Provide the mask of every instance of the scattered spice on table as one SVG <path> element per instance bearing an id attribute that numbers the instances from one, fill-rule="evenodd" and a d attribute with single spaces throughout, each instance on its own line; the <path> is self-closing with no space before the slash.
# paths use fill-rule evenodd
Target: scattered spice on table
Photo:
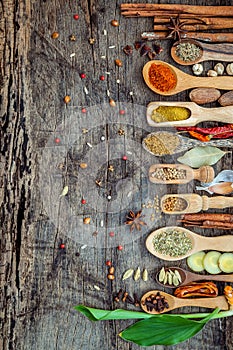
<path id="1" fill-rule="evenodd" d="M 184 107 L 170 106 L 160 106 L 158 107 L 152 111 L 151 119 L 155 122 L 159 123 L 161 122 L 172 121 L 176 121 L 185 120 L 189 118 L 191 114 L 190 110 L 189 109 Z"/>
<path id="2" fill-rule="evenodd" d="M 186 174 L 187 174 L 186 170 L 182 169 L 171 168 L 169 167 L 165 167 L 163 168 L 156 168 L 150 175 L 150 176 L 159 180 L 167 181 L 170 180 L 175 180 L 186 179 Z"/>
<path id="3" fill-rule="evenodd" d="M 176 55 L 182 60 L 186 62 L 189 62 L 194 61 L 200 57 L 202 52 L 201 51 L 200 47 L 199 47 L 193 43 L 187 42 L 180 42 L 176 47 Z"/>
<path id="4" fill-rule="evenodd" d="M 184 255 L 189 251 L 192 249 L 192 242 L 189 236 L 184 232 L 177 229 L 171 229 L 167 228 L 167 229 L 160 232 L 156 235 L 154 236 L 153 241 L 154 250 L 159 253 L 164 255 L 168 255 L 171 257 L 179 257 Z"/>
<path id="5" fill-rule="evenodd" d="M 146 146 L 149 151 L 156 155 L 160 155 L 173 154 L 176 149 L 180 144 L 180 142 L 179 137 L 174 134 L 173 134 L 166 132 L 159 132 L 157 133 L 148 135 L 144 140 L 144 142 Z"/>
<path id="6" fill-rule="evenodd" d="M 157 89 L 163 92 L 167 92 L 175 88 L 177 81 L 175 74 L 173 73 L 171 69 L 163 64 L 158 64 L 152 63 L 149 69 L 149 82 Z"/>

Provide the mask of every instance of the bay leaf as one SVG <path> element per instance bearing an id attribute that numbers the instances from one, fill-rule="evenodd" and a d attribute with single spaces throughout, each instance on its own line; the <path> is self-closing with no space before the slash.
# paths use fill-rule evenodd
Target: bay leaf
<path id="1" fill-rule="evenodd" d="M 123 275 L 122 280 L 125 280 L 131 277 L 134 271 L 132 268 L 127 270 L 126 270 L 124 274 Z"/>
<path id="2" fill-rule="evenodd" d="M 188 151 L 182 156 L 177 159 L 180 163 L 187 165 L 193 168 L 198 168 L 202 166 L 215 164 L 228 152 L 225 152 L 216 147 L 210 146 L 198 146 Z"/>

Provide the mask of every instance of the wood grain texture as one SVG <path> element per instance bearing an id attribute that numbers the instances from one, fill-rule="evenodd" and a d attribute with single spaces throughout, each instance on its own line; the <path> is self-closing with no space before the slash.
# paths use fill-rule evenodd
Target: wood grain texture
<path id="1" fill-rule="evenodd" d="M 64 234 L 65 222 L 61 222 L 57 228 L 51 221 L 41 197 L 40 170 L 43 151 L 50 137 L 62 122 L 66 123 L 74 109 L 108 102 L 107 89 L 115 101 L 146 106 L 150 102 L 160 98 L 147 88 L 142 79 L 141 70 L 147 59 L 134 50 L 132 57 L 124 56 L 122 48 L 138 39 L 143 31 L 152 29 L 153 18 L 127 19 L 120 16 L 120 1 L 68 0 L 45 1 L 13 0 L 0 0 L 0 77 L 1 99 L 0 110 L 1 134 L 0 187 L 1 209 L 1 304 L 2 336 L 0 340 L 0 348 L 6 350 L 56 350 L 90 350 L 95 349 L 114 350 L 139 349 L 141 347 L 122 341 L 117 334 L 132 322 L 123 321 L 92 323 L 73 310 L 73 306 L 81 303 L 95 307 L 104 308 L 129 307 L 121 303 L 117 305 L 112 302 L 112 293 L 124 286 L 131 293 L 136 292 L 140 295 L 154 288 L 154 272 L 162 263 L 148 253 L 145 247 L 145 234 L 125 245 L 123 252 L 113 248 L 95 248 L 95 238 L 90 236 L 91 245 L 83 249 L 83 244 Z M 200 350 L 227 350 L 232 348 L 232 319 L 213 320 L 205 329 L 191 340 L 179 345 L 179 349 Z M 124 284 L 121 280 L 122 273 L 129 267 L 147 267 L 149 274 L 148 282 L 130 280 Z M 94 143 L 103 135 L 116 135 L 118 128 L 106 126 L 92 130 L 91 137 Z M 127 137 L 140 141 L 147 132 L 141 128 L 130 125 L 125 127 Z M 104 262 L 109 259 L 113 261 L 116 268 L 116 279 L 112 282 L 106 279 L 107 269 Z M 125 177 L 134 175 L 135 184 L 140 183 L 140 175 L 134 167 L 127 169 L 120 165 L 120 171 Z M 85 150 L 80 151 L 78 145 L 67 159 L 67 164 L 72 167 L 74 160 L 79 161 Z M 216 171 L 232 167 L 232 155 L 228 154 L 216 167 Z M 169 54 L 169 42 L 161 42 L 164 49 L 160 56 L 161 60 L 167 60 L 172 63 Z M 139 193 L 140 200 L 126 209 L 139 209 L 144 199 L 142 189 Z M 181 191 L 193 192 L 194 184 L 181 185 Z M 111 27 L 110 22 L 114 17 L 120 21 L 120 28 Z M 135 108 L 135 125 L 142 125 L 141 117 Z M 71 104 L 66 106 L 62 100 L 67 94 L 72 96 Z M 188 96 L 188 92 L 183 92 L 175 97 L 183 102 Z M 113 61 L 117 58 L 123 60 L 123 67 L 118 69 Z M 79 189 L 74 179 L 68 184 L 80 195 Z M 161 225 L 171 224 L 172 219 L 162 216 Z M 107 71 L 112 74 L 103 82 L 98 79 Z M 57 30 L 60 35 L 57 41 L 51 39 L 51 34 Z M 138 161 L 143 163 L 145 154 L 138 150 Z M 79 205 L 77 210 L 81 216 L 89 214 Z M 88 76 L 84 83 L 79 77 L 83 71 Z M 218 234 L 213 230 L 206 230 L 205 234 L 211 236 Z M 164 193 L 173 192 L 175 188 L 161 189 Z M 69 41 L 70 34 L 76 35 L 76 42 Z M 90 45 L 88 38 L 96 38 L 95 45 Z M 72 19 L 76 12 L 80 17 L 77 22 Z M 212 1 L 207 4 L 220 5 L 220 1 Z M 61 242 L 65 242 L 65 249 L 58 248 Z M 151 349 L 166 349 L 160 345 Z M 70 56 L 74 51 L 76 56 L 71 60 Z M 84 90 L 84 86 L 89 90 L 88 96 Z M 104 167 L 99 174 L 104 177 Z M 206 69 L 210 68 L 211 63 L 206 63 Z M 167 164 L 174 159 L 167 157 Z M 231 5 L 229 1 L 224 1 L 224 5 Z M 178 349 L 171 346 L 165 350 Z M 120 144 L 116 140 L 116 151 Z M 105 28 L 108 35 L 102 35 Z M 57 201 L 50 203 L 57 207 Z M 106 163 L 110 159 L 106 153 Z M 159 190 L 154 186 L 154 194 Z M 119 77 L 121 84 L 115 82 Z M 191 71 L 185 66 L 186 73 Z M 94 289 L 96 284 L 101 290 Z M 113 50 L 108 46 L 116 46 Z M 200 5 L 205 3 L 196 1 Z"/>

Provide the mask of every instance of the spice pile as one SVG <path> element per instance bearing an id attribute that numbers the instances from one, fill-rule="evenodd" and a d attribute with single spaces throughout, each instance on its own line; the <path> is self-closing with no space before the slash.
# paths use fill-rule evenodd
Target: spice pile
<path id="1" fill-rule="evenodd" d="M 186 233 L 177 229 L 168 229 L 170 228 L 166 229 L 154 236 L 153 241 L 153 246 L 155 251 L 163 255 L 168 255 L 171 257 L 179 257 L 184 255 L 189 251 L 192 249 L 192 242 L 190 238 Z"/>
<path id="2" fill-rule="evenodd" d="M 169 308 L 169 306 L 168 302 L 163 295 L 159 292 L 155 293 L 157 294 L 152 294 L 146 298 L 142 305 L 146 306 L 147 310 L 147 311 L 151 312 L 152 311 L 161 312 Z"/>
<path id="3" fill-rule="evenodd" d="M 171 269 L 165 270 L 164 266 L 160 271 L 158 275 L 158 278 L 159 282 L 164 284 L 165 285 L 167 284 L 171 286 L 178 286 L 181 282 L 182 284 L 182 279 L 180 274 L 178 270 L 176 269 Z"/>
<path id="4" fill-rule="evenodd" d="M 157 155 L 164 155 L 173 154 L 176 149 L 180 144 L 180 142 L 179 137 L 170 133 L 164 132 L 157 132 L 159 133 L 149 135 L 144 139 L 144 143 L 148 150 L 154 154 Z"/>
<path id="5" fill-rule="evenodd" d="M 152 63 L 149 69 L 148 75 L 149 77 L 149 81 L 154 87 L 162 92 L 167 92 L 175 88 L 177 81 L 175 74 L 171 71 L 171 69 L 166 66 L 162 64 L 158 64 Z"/>
<path id="6" fill-rule="evenodd" d="M 163 210 L 171 212 L 173 211 L 177 212 L 182 211 L 186 209 L 188 204 L 186 200 L 180 197 L 175 197 L 169 196 L 162 202 L 162 206 Z"/>
<path id="7" fill-rule="evenodd" d="M 189 61 L 194 61 L 201 56 L 201 48 L 194 44 L 189 42 L 183 42 L 185 43 L 180 42 L 176 47 L 176 55 L 182 60 L 186 62 Z"/>
<path id="8" fill-rule="evenodd" d="M 189 109 L 184 107 L 168 106 L 160 106 L 158 107 L 152 111 L 151 119 L 155 122 L 157 123 L 169 121 L 176 121 L 185 120 L 189 118 L 191 114 L 190 110 Z"/>
<path id="9" fill-rule="evenodd" d="M 170 180 L 175 180 L 186 179 L 187 172 L 183 169 L 179 169 L 167 167 L 162 167 L 164 168 L 158 168 L 153 172 L 150 175 L 150 176 L 159 180 L 167 181 Z"/>

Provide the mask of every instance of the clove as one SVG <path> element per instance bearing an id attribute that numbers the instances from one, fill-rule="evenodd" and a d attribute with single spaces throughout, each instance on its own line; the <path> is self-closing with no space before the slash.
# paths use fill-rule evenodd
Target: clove
<path id="1" fill-rule="evenodd" d="M 126 298 L 126 302 L 128 302 L 130 304 L 134 305 L 134 298 L 133 298 L 128 294 Z"/>
<path id="2" fill-rule="evenodd" d="M 116 295 L 115 294 L 114 300 L 115 302 L 119 302 L 123 295 L 123 289 L 120 289 Z"/>
<path id="3" fill-rule="evenodd" d="M 124 294 L 122 300 L 124 302 L 125 302 L 127 297 L 128 297 L 128 292 L 124 292 Z"/>
<path id="4" fill-rule="evenodd" d="M 138 307 L 140 306 L 140 302 L 138 297 L 136 293 L 133 293 L 134 300 L 134 304 L 137 308 Z"/>

